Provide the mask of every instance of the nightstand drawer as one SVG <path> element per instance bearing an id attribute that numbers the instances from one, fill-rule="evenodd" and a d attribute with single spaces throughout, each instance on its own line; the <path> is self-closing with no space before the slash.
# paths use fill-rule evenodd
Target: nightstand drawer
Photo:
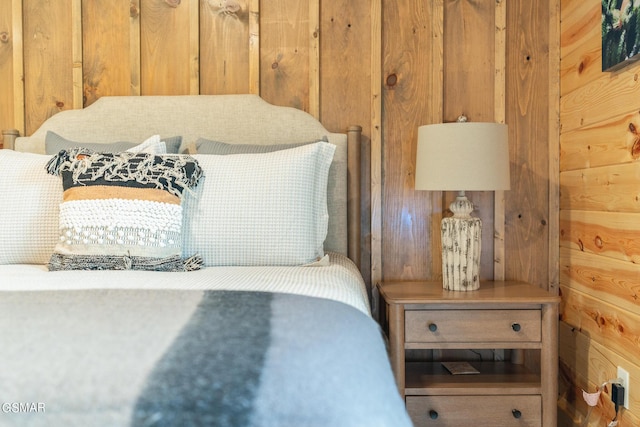
<path id="1" fill-rule="evenodd" d="M 541 427 L 541 397 L 537 395 L 525 396 L 521 395 L 487 396 L 406 396 L 407 409 L 415 427 L 434 427 L 441 426 L 446 427 L 471 425 L 475 427 L 494 427 L 498 426 L 505 427 L 514 426 Z"/>
<path id="2" fill-rule="evenodd" d="M 405 342 L 412 343 L 429 343 L 480 342 L 484 343 L 497 342 L 539 342 L 541 338 L 541 310 L 406 310 L 405 315 Z"/>

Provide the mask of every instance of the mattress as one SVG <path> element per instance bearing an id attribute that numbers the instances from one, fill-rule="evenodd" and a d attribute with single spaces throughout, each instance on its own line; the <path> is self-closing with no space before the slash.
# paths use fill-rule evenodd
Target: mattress
<path id="1" fill-rule="evenodd" d="M 233 290 L 275 292 L 331 299 L 350 305 L 365 313 L 370 314 L 366 288 L 361 276 L 353 262 L 344 255 L 329 252 L 329 265 L 285 267 L 274 266 L 230 267 L 212 267 L 189 272 L 98 271 L 63 271 L 49 272 L 45 265 L 0 265 L 0 291 L 34 291 L 57 290 L 109 289 L 132 289 L 151 290 L 155 289 L 190 290 Z"/>

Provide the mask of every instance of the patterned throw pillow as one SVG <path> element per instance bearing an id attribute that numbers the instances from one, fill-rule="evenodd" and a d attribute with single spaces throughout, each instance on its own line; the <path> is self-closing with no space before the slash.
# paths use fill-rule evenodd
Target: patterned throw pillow
<path id="1" fill-rule="evenodd" d="M 64 191 L 60 211 L 60 239 L 49 262 L 49 271 L 66 270 L 127 269 L 169 271 L 185 271 L 199 269 L 202 262 L 198 255 L 182 258 L 182 196 L 184 191 L 195 188 L 202 175 L 202 169 L 194 158 L 187 156 L 160 156 L 147 153 L 97 153 L 84 148 L 75 148 L 71 150 L 63 150 L 49 161 L 46 168 L 50 174 L 61 176 Z"/>

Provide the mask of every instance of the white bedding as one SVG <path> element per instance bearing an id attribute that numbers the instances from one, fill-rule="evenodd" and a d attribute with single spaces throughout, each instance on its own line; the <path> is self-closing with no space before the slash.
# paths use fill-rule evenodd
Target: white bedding
<path id="1" fill-rule="evenodd" d="M 369 315 L 370 313 L 366 288 L 363 280 L 355 265 L 345 256 L 335 253 L 329 253 L 330 264 L 325 266 L 276 267 L 211 267 L 189 272 L 100 271 L 63 271 L 49 272 L 45 265 L 34 265 L 20 264 L 0 265 L 0 291 L 21 291 L 100 289 L 180 289 L 203 290 L 247 290 L 285 293 L 311 296 L 335 300 L 350 305 Z"/>

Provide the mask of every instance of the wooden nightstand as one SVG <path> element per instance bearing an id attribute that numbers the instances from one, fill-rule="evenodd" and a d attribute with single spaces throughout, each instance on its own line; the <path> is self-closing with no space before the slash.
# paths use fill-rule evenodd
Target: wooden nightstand
<path id="1" fill-rule="evenodd" d="M 382 300 L 380 307 L 380 320 L 389 337 L 391 362 L 400 393 L 405 399 L 408 411 L 416 426 L 521 426 L 554 427 L 557 423 L 557 372 L 558 364 L 557 333 L 559 297 L 537 287 L 522 282 L 507 281 L 503 282 L 482 282 L 479 290 L 467 292 L 444 291 L 441 282 L 381 282 L 378 286 Z M 452 375 L 438 362 L 405 362 L 405 349 L 512 349 L 512 361 L 469 362 L 481 373 L 469 375 Z M 522 350 L 536 350 L 535 355 L 539 354 L 539 373 L 527 369 L 522 363 Z"/>

